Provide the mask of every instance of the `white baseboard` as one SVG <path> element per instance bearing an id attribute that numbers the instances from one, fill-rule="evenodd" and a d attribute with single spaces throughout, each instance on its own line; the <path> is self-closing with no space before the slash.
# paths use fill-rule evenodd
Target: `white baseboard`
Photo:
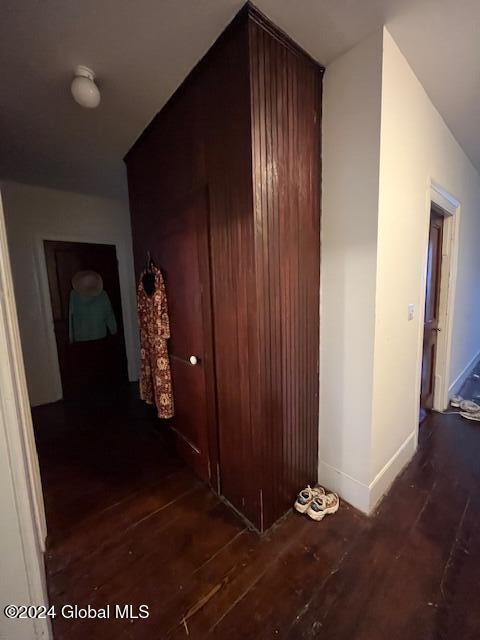
<path id="1" fill-rule="evenodd" d="M 460 390 L 464 383 L 471 373 L 477 362 L 480 358 L 480 350 L 467 364 L 461 372 L 455 379 L 449 387 L 449 397 L 455 394 Z"/>
<path id="2" fill-rule="evenodd" d="M 367 485 L 321 460 L 319 464 L 319 483 L 338 493 L 340 497 L 367 515 L 372 512 L 382 497 L 386 493 L 397 476 L 410 461 L 415 452 L 416 446 L 416 431 L 413 431 L 376 476 L 371 483 Z"/>
<path id="3" fill-rule="evenodd" d="M 417 441 L 417 431 L 414 430 L 376 476 L 369 486 L 369 513 L 373 511 L 377 504 L 389 489 L 395 479 L 404 468 L 410 461 L 416 451 Z"/>
<path id="4" fill-rule="evenodd" d="M 319 484 L 326 487 L 331 490 L 336 492 L 339 496 L 350 504 L 364 513 L 369 513 L 369 487 L 351 476 L 330 465 L 325 462 L 320 460 L 319 465 Z"/>

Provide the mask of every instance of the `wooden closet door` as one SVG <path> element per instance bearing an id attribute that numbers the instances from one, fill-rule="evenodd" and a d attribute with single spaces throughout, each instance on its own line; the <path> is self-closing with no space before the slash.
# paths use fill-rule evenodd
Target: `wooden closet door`
<path id="1" fill-rule="evenodd" d="M 215 456 L 215 422 L 212 381 L 213 377 L 212 341 L 208 232 L 208 200 L 206 191 L 201 190 L 176 209 L 162 214 L 162 223 L 160 227 L 160 237 L 155 240 L 158 253 L 155 257 L 164 277 L 168 304 L 171 336 L 169 344 L 175 411 L 172 427 L 177 435 L 177 448 L 180 454 L 201 478 L 216 483 L 216 464 L 212 460 Z M 212 457 L 209 451 L 214 448 Z M 212 438 L 208 437 L 212 429 Z"/>

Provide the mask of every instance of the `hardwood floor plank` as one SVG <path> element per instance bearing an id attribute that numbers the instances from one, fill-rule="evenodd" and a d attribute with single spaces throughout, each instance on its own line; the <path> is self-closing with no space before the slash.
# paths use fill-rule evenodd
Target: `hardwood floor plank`
<path id="1" fill-rule="evenodd" d="M 480 586 L 480 433 L 478 426 L 453 415 L 429 415 L 420 429 L 419 451 L 369 519 L 343 503 L 338 513 L 317 524 L 293 512 L 263 536 L 248 530 L 232 511 L 182 466 L 164 435 L 153 428 L 156 423 L 127 395 L 112 409 L 105 398 L 79 410 L 60 403 L 34 411 L 49 530 L 48 585 L 52 603 L 103 606 L 110 604 L 149 604 L 151 616 L 145 620 L 54 620 L 55 640 L 164 640 L 216 638 L 236 640 L 323 638 L 330 640 L 476 640 L 480 635 L 480 614 L 474 600 Z"/>
<path id="2" fill-rule="evenodd" d="M 196 527 L 207 522 L 211 511 L 218 506 L 216 498 L 203 487 L 199 487 L 181 498 L 169 507 L 156 513 L 149 520 L 129 529 L 105 547 L 100 545 L 94 553 L 73 563 L 57 575 L 55 581 L 56 588 L 52 592 L 52 596 L 59 597 L 63 595 L 73 597 L 79 602 L 102 593 L 104 589 L 111 588 L 114 577 L 129 572 L 129 581 L 133 580 L 134 574 L 149 566 L 153 558 L 160 564 L 170 560 L 180 550 L 191 542 Z"/>
<path id="3" fill-rule="evenodd" d="M 309 606 L 309 599 L 312 592 L 316 587 L 323 584 L 340 569 L 345 558 L 351 551 L 358 536 L 368 524 L 368 520 L 355 512 L 345 503 L 334 518 L 327 518 L 320 523 L 309 520 L 303 536 L 279 558 L 275 564 L 271 565 L 256 584 L 254 589 L 249 592 L 222 618 L 212 624 L 210 630 L 214 637 L 223 638 L 264 637 L 287 638 L 293 625 L 297 622 L 305 608 Z"/>
<path id="4" fill-rule="evenodd" d="M 295 514 L 291 514 L 264 536 L 253 540 L 253 543 L 239 559 L 233 572 L 221 578 L 221 589 L 217 590 L 214 597 L 210 598 L 201 608 L 197 608 L 192 604 L 182 610 L 176 620 L 175 625 L 166 636 L 170 638 L 183 638 L 187 630 L 192 637 L 205 637 L 213 627 L 222 619 L 251 591 L 255 589 L 258 583 L 268 570 L 284 557 L 292 547 L 298 544 L 303 539 L 310 524 L 306 519 L 297 518 Z M 215 584 L 210 584 L 202 589 L 198 599 L 202 598 Z M 187 625 L 183 622 L 187 616 Z"/>
<path id="5" fill-rule="evenodd" d="M 445 568 L 440 588 L 441 600 L 432 604 L 437 610 L 435 621 L 434 637 L 443 638 L 460 638 L 464 640 L 475 640 L 479 637 L 480 623 L 480 609 L 476 606 L 472 606 L 472 595 L 478 593 L 480 589 L 480 577 L 479 573 L 480 561 L 480 501 L 478 497 L 471 496 L 462 522 L 458 529 L 448 562 Z"/>
<path id="6" fill-rule="evenodd" d="M 58 542 L 51 541 L 47 564 L 49 575 L 65 569 L 72 562 L 87 555 L 92 554 L 111 544 L 130 527 L 138 524 L 143 520 L 170 506 L 177 500 L 187 495 L 200 485 L 189 470 L 183 468 L 166 477 L 161 483 L 151 487 L 146 487 L 118 502 L 99 511 L 84 521 L 74 530 L 60 536 Z"/>
<path id="7" fill-rule="evenodd" d="M 427 603 L 436 601 L 443 572 L 466 502 L 466 497 L 460 489 L 450 487 L 446 482 L 436 481 L 430 492 L 418 492 L 412 487 L 412 505 L 405 504 L 393 517 L 390 523 L 385 519 L 388 510 L 381 513 L 370 529 L 362 535 L 354 552 L 344 563 L 342 569 L 324 590 L 319 593 L 311 614 L 304 617 L 298 637 L 311 638 L 320 630 L 326 637 L 334 639 L 378 640 L 386 638 L 430 638 L 433 624 L 431 615 L 435 610 Z"/>

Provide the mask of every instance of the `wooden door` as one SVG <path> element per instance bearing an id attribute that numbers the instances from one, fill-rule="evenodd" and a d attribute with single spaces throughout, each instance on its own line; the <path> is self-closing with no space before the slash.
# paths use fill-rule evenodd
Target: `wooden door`
<path id="1" fill-rule="evenodd" d="M 215 484 L 217 479 L 216 452 L 216 425 L 214 404 L 212 331 L 208 231 L 208 204 L 206 192 L 200 191 L 174 211 L 164 212 L 161 216 L 160 237 L 155 239 L 159 254 L 154 257 L 164 276 L 168 305 L 171 337 L 169 341 L 169 348 L 175 411 L 172 427 L 177 435 L 177 446 L 179 453 L 201 478 Z"/>
<path id="2" fill-rule="evenodd" d="M 44 244 L 55 334 L 64 398 L 78 397 L 106 387 L 111 387 L 127 381 L 127 371 L 118 268 L 115 246 L 101 244 L 54 241 L 45 241 Z M 69 334 L 69 303 L 72 286 L 72 278 L 79 270 L 94 270 L 102 276 L 104 288 L 110 298 L 117 324 L 117 333 L 100 340 L 70 343 Z"/>
<path id="3" fill-rule="evenodd" d="M 426 410 L 433 409 L 433 401 L 435 385 L 435 370 L 438 332 L 441 330 L 439 326 L 439 312 L 443 234 L 443 217 L 432 209 L 431 214 L 428 250 L 424 331 L 421 391 L 421 409 Z"/>

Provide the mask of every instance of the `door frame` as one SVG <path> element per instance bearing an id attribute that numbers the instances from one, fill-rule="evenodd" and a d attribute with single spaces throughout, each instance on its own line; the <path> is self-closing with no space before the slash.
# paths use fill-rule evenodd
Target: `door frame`
<path id="1" fill-rule="evenodd" d="M 121 242 L 114 238 L 99 238 L 87 235 L 40 233 L 35 236 L 35 253 L 34 257 L 37 269 L 38 279 L 38 286 L 40 293 L 42 314 L 46 331 L 46 340 L 48 347 L 48 363 L 53 372 L 55 389 L 55 400 L 63 399 L 63 392 L 55 333 L 51 299 L 48 278 L 48 273 L 44 245 L 44 241 L 66 242 L 110 245 L 115 246 L 117 258 L 120 290 L 122 306 L 122 316 L 129 381 L 138 379 L 138 366 L 134 366 L 135 359 L 134 354 L 138 353 L 137 344 L 135 339 L 136 329 L 132 322 L 130 311 L 136 307 L 136 302 L 122 284 L 124 280 L 121 273 L 126 266 L 124 262 L 127 258 L 126 249 Z M 128 273 L 122 274 L 128 277 Z"/>
<path id="2" fill-rule="evenodd" d="M 18 567 L 19 576 L 23 572 L 28 591 L 28 601 L 21 604 L 48 605 L 48 598 L 44 560 L 46 532 L 46 523 L 41 482 L 22 353 L 7 240 L 2 202 L 0 193 L 0 347 L 3 355 L 0 359 L 0 381 L 2 392 L 0 399 L 0 427 L 5 438 L 16 509 L 19 533 L 23 554 L 23 567 Z M 49 640 L 52 636 L 49 619 L 39 619 L 31 622 L 30 631 L 27 625 L 23 625 L 26 638 Z"/>
<path id="3" fill-rule="evenodd" d="M 424 315 L 425 311 L 428 242 L 431 213 L 432 209 L 444 218 L 440 283 L 439 322 L 440 331 L 437 337 L 437 349 L 434 373 L 434 389 L 433 410 L 441 412 L 448 408 L 449 398 L 449 387 L 455 294 L 457 273 L 460 214 L 460 202 L 438 183 L 431 179 L 428 186 L 426 207 L 427 211 L 424 240 L 424 258 L 422 288 L 420 299 L 422 305 L 419 341 L 418 390 L 420 390 L 423 360 Z M 419 391 L 416 415 L 419 416 L 420 402 L 420 395 Z"/>

